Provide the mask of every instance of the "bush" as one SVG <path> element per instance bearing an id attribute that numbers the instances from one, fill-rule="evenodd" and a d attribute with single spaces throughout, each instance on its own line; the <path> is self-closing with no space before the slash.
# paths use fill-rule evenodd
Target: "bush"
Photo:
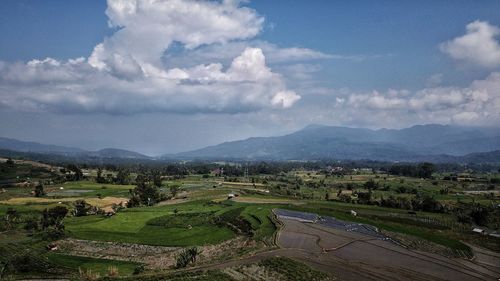
<path id="1" fill-rule="evenodd" d="M 79 275 L 81 279 L 86 280 L 97 280 L 101 277 L 99 272 L 92 272 L 92 270 L 91 269 L 83 270 L 80 267 L 79 269 Z"/>
<path id="2" fill-rule="evenodd" d="M 134 195 L 135 196 L 132 196 L 129 200 L 126 205 L 128 209 L 129 208 L 132 208 L 140 206 L 140 202 L 139 197 Z"/>
<path id="3" fill-rule="evenodd" d="M 476 224 L 481 226 L 485 226 L 488 224 L 489 218 L 489 211 L 485 208 L 481 206 L 477 205 L 478 206 L 475 206 L 470 215 L 472 219 Z"/>
<path id="4" fill-rule="evenodd" d="M 92 206 L 84 201 L 86 200 L 76 200 L 74 204 L 75 207 L 74 212 L 74 216 L 86 216 L 90 210 Z"/>
<path id="5" fill-rule="evenodd" d="M 113 276 L 117 276 L 119 275 L 118 268 L 115 266 L 109 266 L 108 269 L 108 276 L 113 277 Z"/>
<path id="6" fill-rule="evenodd" d="M 228 227 L 236 233 L 239 234 L 243 234 L 249 236 L 253 236 L 253 230 L 251 226 L 251 223 L 241 216 L 240 215 L 244 208 L 245 207 L 240 207 L 226 212 L 219 216 L 214 217 L 212 221 L 215 224 L 222 227 L 224 226 Z"/>
<path id="7" fill-rule="evenodd" d="M 197 256 L 198 256 L 200 252 L 198 248 L 196 247 L 190 247 L 192 248 L 184 249 L 177 257 L 176 264 L 176 268 L 182 268 L 186 267 L 189 263 L 193 263 L 196 262 Z"/>
<path id="8" fill-rule="evenodd" d="M 35 197 L 42 197 L 46 195 L 45 190 L 44 192 L 44 188 L 42 184 L 38 184 L 35 188 Z"/>
<path id="9" fill-rule="evenodd" d="M 352 199 L 350 195 L 346 194 L 340 194 L 338 197 L 339 200 L 346 203 L 351 203 Z"/>
<path id="10" fill-rule="evenodd" d="M 135 268 L 133 272 L 134 276 L 135 275 L 139 274 L 145 271 L 145 267 L 142 263 L 141 265 L 139 265 L 136 267 Z"/>

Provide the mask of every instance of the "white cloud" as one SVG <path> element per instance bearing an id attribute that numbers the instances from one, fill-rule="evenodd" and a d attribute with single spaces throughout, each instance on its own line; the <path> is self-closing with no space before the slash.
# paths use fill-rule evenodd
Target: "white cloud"
<path id="1" fill-rule="evenodd" d="M 272 104 L 280 107 L 287 108 L 291 107 L 294 103 L 300 99 L 301 97 L 291 91 L 281 91 L 283 92 L 278 92 L 272 99 Z"/>
<path id="2" fill-rule="evenodd" d="M 89 57 L 65 61 L 60 61 L 50 58 L 43 60 L 33 60 L 27 63 L 0 63 L 0 104 L 21 110 L 61 112 L 66 113 L 89 113 L 130 114 L 146 112 L 178 112 L 182 113 L 203 112 L 224 112 L 231 113 L 255 111 L 265 108 L 275 109 L 291 107 L 301 97 L 294 92 L 287 89 L 281 75 L 273 72 L 266 64 L 266 58 L 261 48 L 246 47 L 233 54 L 230 65 L 226 68 L 219 62 L 202 63 L 189 67 L 170 67 L 161 61 L 172 42 L 178 42 L 188 49 L 192 49 L 213 44 L 224 44 L 233 40 L 245 40 L 256 36 L 261 29 L 264 19 L 253 10 L 239 5 L 239 1 L 224 1 L 164 0 L 160 1 L 140 0 L 130 0 L 122 1 L 108 0 L 107 14 L 110 26 L 119 28 L 113 35 L 97 45 Z M 305 56 L 311 58 L 322 54 L 308 49 L 291 49 L 289 56 Z"/>
<path id="3" fill-rule="evenodd" d="M 376 125 L 385 124 L 389 127 L 396 126 L 405 122 L 409 125 L 423 123 L 439 123 L 467 125 L 487 125 L 494 126 L 500 124 L 500 73 L 495 72 L 483 80 L 476 80 L 469 86 L 464 88 L 450 87 L 441 87 L 427 88 L 414 92 L 403 90 L 390 90 L 385 93 L 374 91 L 370 93 L 355 93 L 351 91 L 337 95 L 334 105 L 337 114 L 349 115 L 349 120 L 365 124 Z"/>
<path id="4" fill-rule="evenodd" d="M 496 38 L 500 33 L 500 28 L 499 28 L 484 21 L 475 21 L 466 25 L 466 34 L 447 42 L 441 44 L 440 47 L 441 51 L 449 55 L 453 58 L 462 61 L 485 67 L 495 67 L 500 66 L 500 45 Z"/>
<path id="5" fill-rule="evenodd" d="M 244 39 L 251 38 L 257 35 L 261 29 L 264 19 L 251 9 L 239 6 L 237 1 L 223 1 L 222 3 L 209 1 L 177 0 L 152 1 L 147 0 L 108 0 L 108 7 L 106 11 L 110 26 L 121 28 L 112 36 L 96 46 L 88 62 L 95 67 L 113 70 L 115 62 L 122 62 L 128 65 L 137 63 L 141 65 L 145 64 L 160 65 L 160 60 L 164 52 L 172 42 L 181 42 L 186 48 L 191 49 L 205 44 L 222 43 L 237 39 Z"/>
<path id="6" fill-rule="evenodd" d="M 307 48 L 293 47 L 281 47 L 275 44 L 260 40 L 247 40 L 243 41 L 233 41 L 222 44 L 218 43 L 208 45 L 204 45 L 194 49 L 185 49 L 176 54 L 168 54 L 163 58 L 167 65 L 188 66 L 208 61 L 216 61 L 224 63 L 228 62 L 241 53 L 245 48 L 258 48 L 262 50 L 268 63 L 273 64 L 277 64 L 300 63 L 315 60 L 344 60 L 359 61 L 370 58 L 379 58 L 381 55 L 368 56 L 364 55 L 348 55 L 330 54 Z"/>

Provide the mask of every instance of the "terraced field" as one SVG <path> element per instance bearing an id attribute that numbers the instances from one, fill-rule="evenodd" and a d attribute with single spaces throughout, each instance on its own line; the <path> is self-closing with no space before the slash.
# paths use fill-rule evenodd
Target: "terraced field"
<path id="1" fill-rule="evenodd" d="M 450 259 L 436 255 L 408 250 L 373 232 L 360 231 L 352 228 L 345 228 L 345 225 L 339 224 L 323 223 L 332 219 L 326 218 L 315 223 L 305 222 L 303 217 L 294 212 L 283 212 L 278 216 L 284 225 L 278 236 L 278 245 L 285 249 L 294 249 L 306 252 L 304 256 L 297 257 L 302 260 L 308 260 L 325 266 L 329 265 L 338 276 L 351 280 L 495 280 L 499 273 L 499 267 L 491 268 L 480 263 L 459 259 Z M 500 263 L 500 259 L 496 260 Z"/>

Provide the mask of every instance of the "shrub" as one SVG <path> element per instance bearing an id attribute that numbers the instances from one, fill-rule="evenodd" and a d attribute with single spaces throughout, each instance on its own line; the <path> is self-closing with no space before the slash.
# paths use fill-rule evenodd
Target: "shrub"
<path id="1" fill-rule="evenodd" d="M 352 199 L 350 195 L 346 194 L 340 194 L 340 196 L 338 196 L 338 199 L 343 202 L 347 203 L 351 203 Z"/>
<path id="2" fill-rule="evenodd" d="M 90 210 L 92 206 L 84 201 L 86 200 L 76 200 L 74 204 L 75 207 L 74 212 L 74 216 L 86 216 Z"/>
<path id="3" fill-rule="evenodd" d="M 35 188 L 35 197 L 42 197 L 46 195 L 45 190 L 44 192 L 44 188 L 42 184 L 38 184 Z"/>
<path id="4" fill-rule="evenodd" d="M 98 280 L 100 277 L 100 273 L 96 272 L 93 273 L 91 269 L 83 270 L 80 267 L 79 269 L 79 275 L 81 279 L 86 280 Z"/>
<path id="5" fill-rule="evenodd" d="M 200 250 L 196 247 L 193 247 L 185 249 L 177 256 L 176 264 L 176 268 L 182 268 L 186 267 L 189 263 L 193 263 L 196 262 L 197 257 L 200 253 Z"/>
<path id="6" fill-rule="evenodd" d="M 118 268 L 115 266 L 109 266 L 108 269 L 108 276 L 112 277 L 114 276 L 118 276 Z"/>
<path id="7" fill-rule="evenodd" d="M 129 208 L 132 208 L 140 206 L 140 202 L 139 197 L 134 195 L 135 196 L 132 196 L 129 200 L 126 205 L 128 209 Z"/>
<path id="8" fill-rule="evenodd" d="M 136 267 L 135 268 L 133 272 L 134 276 L 135 275 L 139 274 L 145 271 L 145 267 L 142 263 L 141 265 L 139 265 Z"/>

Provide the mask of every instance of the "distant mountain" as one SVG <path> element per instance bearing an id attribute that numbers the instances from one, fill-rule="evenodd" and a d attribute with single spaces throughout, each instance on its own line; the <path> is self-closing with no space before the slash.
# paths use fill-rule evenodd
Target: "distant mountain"
<path id="1" fill-rule="evenodd" d="M 294 133 L 278 137 L 261 137 L 224 143 L 192 151 L 167 156 L 164 158 L 195 159 L 234 159 L 263 160 L 294 160 L 347 159 L 354 160 L 365 159 L 385 161 L 424 161 L 428 159 L 463 159 L 459 157 L 472 153 L 480 153 L 500 150 L 500 128 L 473 128 L 431 124 L 433 125 L 420 125 L 400 130 L 392 129 L 383 129 L 375 130 L 332 126 L 312 125 Z"/>
<path id="2" fill-rule="evenodd" d="M 82 153 L 86 151 L 78 148 L 60 146 L 43 144 L 32 142 L 22 141 L 14 139 L 0 137 L 0 149 L 4 149 L 8 150 L 25 152 L 48 153 L 56 153 L 67 154 Z"/>
<path id="3" fill-rule="evenodd" d="M 123 158 L 142 159 L 148 159 L 151 157 L 136 152 L 120 149 L 111 148 L 107 148 L 94 152 L 87 153 L 91 156 L 94 156 L 104 158 Z"/>
<path id="4" fill-rule="evenodd" d="M 473 153 L 462 156 L 459 162 L 466 163 L 500 163 L 500 150 L 496 150 L 496 151 L 489 152 Z"/>
<path id="5" fill-rule="evenodd" d="M 238 160 L 248 161 L 269 160 L 360 160 L 397 161 L 449 163 L 500 163 L 500 128 L 476 128 L 441 125 L 420 125 L 398 130 L 394 129 L 383 129 L 375 130 L 367 129 L 317 125 L 311 125 L 292 134 L 276 137 L 255 137 L 244 140 L 228 142 L 192 151 L 162 156 L 155 158 L 131 151 L 113 148 L 108 148 L 97 151 L 89 151 L 77 148 L 43 144 L 6 138 L 0 138 L 0 149 L 3 155 L 15 155 L 8 151 L 36 154 L 38 158 L 48 158 L 42 155 L 50 155 L 52 159 L 65 158 L 90 162 L 112 161 L 117 162 L 130 161 L 135 162 L 165 160 Z"/>
<path id="6" fill-rule="evenodd" d="M 0 137 L 0 149 L 5 150 L 23 152 L 45 154 L 57 154 L 70 157 L 85 158 L 117 158 L 140 159 L 151 159 L 151 157 L 136 152 L 120 149 L 112 148 L 108 148 L 96 151 L 89 151 L 77 148 L 51 145 L 22 141 L 14 139 Z"/>

